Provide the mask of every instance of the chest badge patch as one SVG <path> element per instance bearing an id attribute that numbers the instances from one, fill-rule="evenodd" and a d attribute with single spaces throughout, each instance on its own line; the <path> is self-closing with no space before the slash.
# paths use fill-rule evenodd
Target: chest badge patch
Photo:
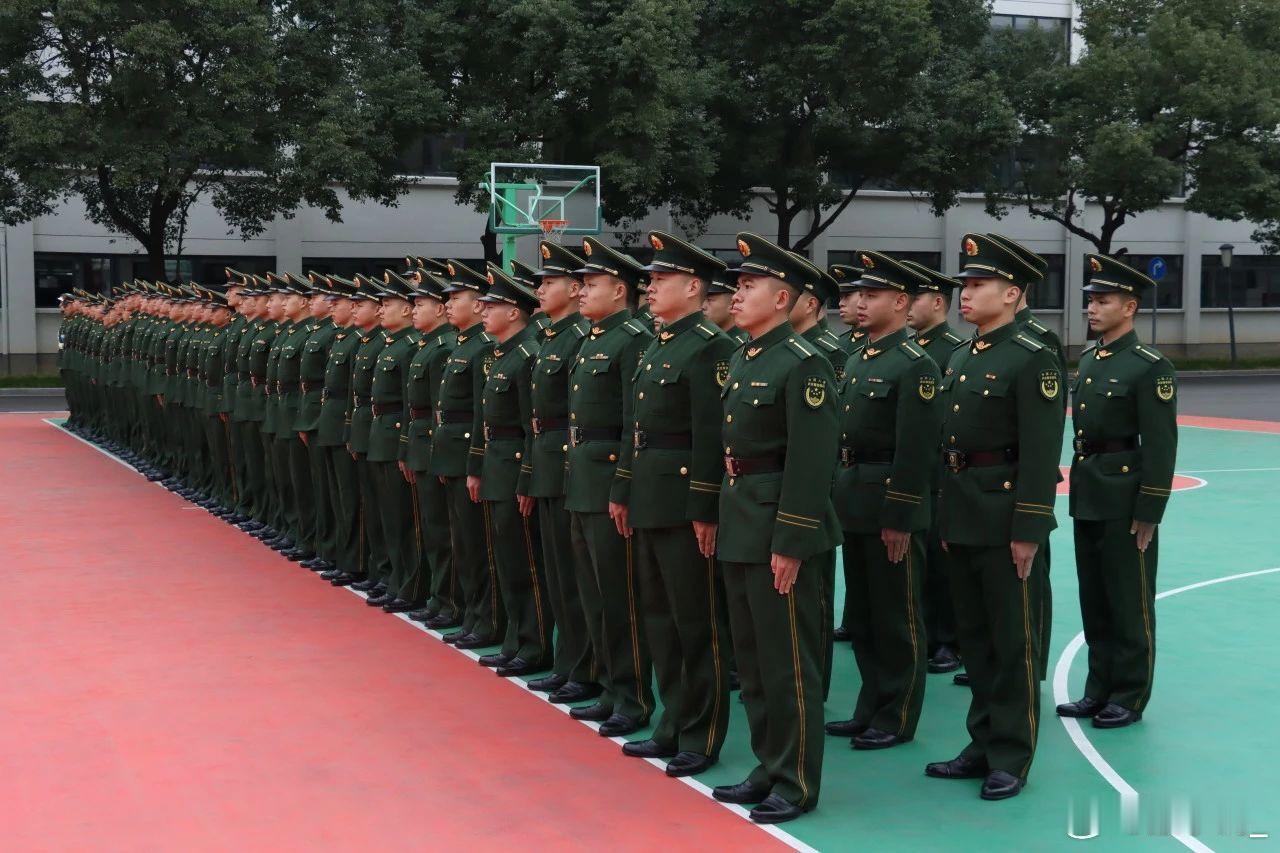
<path id="1" fill-rule="evenodd" d="M 723 387 L 727 381 L 729 374 L 729 365 L 728 361 L 717 361 L 715 368 L 715 375 L 716 381 L 719 386 Z"/>
<path id="2" fill-rule="evenodd" d="M 1042 396 L 1047 400 L 1052 400 L 1057 398 L 1060 388 L 1059 376 L 1057 370 L 1050 370 L 1041 372 L 1039 384 L 1039 389 Z"/>
<path id="3" fill-rule="evenodd" d="M 810 376 L 805 379 L 804 384 L 804 399 L 807 405 L 813 409 L 819 409 L 825 401 L 826 397 L 826 384 L 824 378 L 817 376 Z"/>
<path id="4" fill-rule="evenodd" d="M 1175 391 L 1174 382 L 1172 377 L 1167 376 L 1156 379 L 1155 389 L 1158 399 L 1164 402 L 1169 402 L 1173 399 Z"/>
<path id="5" fill-rule="evenodd" d="M 919 380 L 918 392 L 921 399 L 925 401 L 930 401 L 935 397 L 936 391 L 936 379 L 932 376 L 921 376 Z"/>

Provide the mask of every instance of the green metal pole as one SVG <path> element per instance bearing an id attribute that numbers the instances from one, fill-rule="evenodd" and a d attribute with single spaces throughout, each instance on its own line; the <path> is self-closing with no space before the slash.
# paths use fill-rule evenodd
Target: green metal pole
<path id="1" fill-rule="evenodd" d="M 508 275 L 513 274 L 514 270 L 512 263 L 516 256 L 516 247 L 517 235 L 511 234 L 503 234 L 502 254 L 503 258 L 502 264 L 503 268 Z M 504 188 L 500 191 L 504 201 L 504 206 L 510 209 L 514 209 L 516 200 L 516 192 L 514 188 Z"/>

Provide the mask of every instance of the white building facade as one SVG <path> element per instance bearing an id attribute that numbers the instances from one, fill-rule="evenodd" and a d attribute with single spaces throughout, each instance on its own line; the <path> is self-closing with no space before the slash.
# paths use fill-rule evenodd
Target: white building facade
<path id="1" fill-rule="evenodd" d="M 486 215 L 454 203 L 455 181 L 446 175 L 420 177 L 394 207 L 349 202 L 340 223 L 329 222 L 319 210 L 301 209 L 291 218 L 278 217 L 259 237 L 242 241 L 208 203 L 192 207 L 181 260 L 170 261 L 170 278 L 220 282 L 224 265 L 250 271 L 376 272 L 387 266 L 398 268 L 405 254 L 479 261 Z M 1230 278 L 1234 300 L 1236 334 L 1242 356 L 1280 353 L 1280 257 L 1266 255 L 1252 239 L 1253 224 L 1222 222 L 1188 211 L 1180 199 L 1173 199 L 1123 225 L 1114 244 L 1127 248 L 1132 263 L 1160 275 L 1157 311 L 1145 305 L 1138 332 L 1169 355 L 1225 355 L 1227 348 L 1226 276 L 1221 266 L 1219 246 L 1234 246 Z M 981 196 L 967 196 L 939 218 L 925 204 L 902 192 L 864 190 L 808 251 L 818 265 L 848 260 L 853 251 L 867 247 L 915 259 L 948 273 L 958 272 L 961 236 L 968 231 L 998 231 L 1048 258 L 1051 274 L 1034 295 L 1035 313 L 1076 352 L 1087 339 L 1081 292 L 1085 254 L 1093 247 L 1060 226 L 1015 209 L 1001 221 L 987 216 Z M 115 282 L 146 276 L 146 258 L 136 241 L 88 222 L 80 199 L 71 198 L 51 214 L 21 225 L 0 228 L 0 373 L 51 372 L 57 356 L 57 296 L 74 286 L 103 291 Z M 1056 0 L 996 0 L 994 7 L 996 25 L 1072 27 L 1073 4 Z M 729 257 L 740 229 L 773 235 L 775 220 L 761 202 L 747 219 L 714 218 L 696 239 L 700 246 Z M 640 227 L 680 231 L 665 211 L 656 211 Z M 536 259 L 536 237 L 520 239 L 519 256 L 530 263 Z M 620 236 L 605 230 L 603 240 L 621 245 Z M 794 224 L 792 233 L 803 233 L 803 219 Z"/>

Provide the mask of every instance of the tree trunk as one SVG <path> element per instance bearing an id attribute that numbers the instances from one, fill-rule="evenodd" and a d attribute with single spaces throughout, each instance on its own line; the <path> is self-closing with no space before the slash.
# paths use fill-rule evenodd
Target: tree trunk
<path id="1" fill-rule="evenodd" d="M 163 231 L 159 236 L 152 235 L 145 245 L 147 251 L 149 276 L 154 281 L 167 281 L 165 270 L 165 250 Z"/>
<path id="2" fill-rule="evenodd" d="M 777 236 L 777 245 L 788 250 L 791 246 L 791 229 L 798 209 L 784 204 L 779 204 L 776 215 L 778 225 Z"/>

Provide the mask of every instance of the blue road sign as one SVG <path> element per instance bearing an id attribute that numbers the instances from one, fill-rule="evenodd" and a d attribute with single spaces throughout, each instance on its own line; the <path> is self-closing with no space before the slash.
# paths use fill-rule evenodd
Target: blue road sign
<path id="1" fill-rule="evenodd" d="M 1162 280 L 1166 274 L 1167 270 L 1167 265 L 1164 259 L 1158 256 L 1152 258 L 1148 264 L 1148 273 L 1149 277 L 1156 281 Z"/>

